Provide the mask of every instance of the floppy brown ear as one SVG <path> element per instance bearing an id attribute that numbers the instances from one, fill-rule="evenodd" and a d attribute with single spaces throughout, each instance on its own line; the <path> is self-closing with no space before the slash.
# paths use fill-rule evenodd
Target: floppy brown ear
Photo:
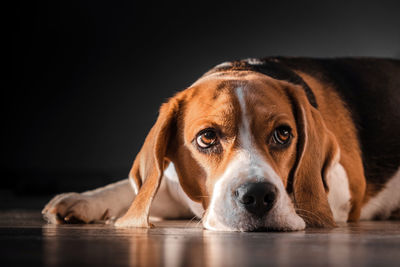
<path id="1" fill-rule="evenodd" d="M 335 224 L 326 193 L 328 189 L 326 183 L 326 178 L 327 170 L 336 159 L 337 161 L 338 145 L 334 136 L 327 128 L 318 110 L 310 104 L 304 92 L 300 89 L 291 88 L 289 95 L 291 98 L 298 127 L 297 159 L 296 164 L 293 170 L 291 179 L 294 201 L 296 211 L 305 221 L 308 227 L 333 227 L 337 224 Z"/>
<path id="2" fill-rule="evenodd" d="M 148 228 L 150 225 L 148 220 L 150 207 L 153 199 L 160 185 L 164 170 L 167 164 L 168 145 L 172 136 L 176 130 L 176 120 L 179 109 L 179 101 L 176 96 L 161 106 L 158 118 L 156 122 L 149 132 L 141 149 L 135 159 L 129 177 L 135 182 L 137 195 L 130 207 L 124 216 L 117 220 L 114 225 L 124 227 L 143 227 Z"/>

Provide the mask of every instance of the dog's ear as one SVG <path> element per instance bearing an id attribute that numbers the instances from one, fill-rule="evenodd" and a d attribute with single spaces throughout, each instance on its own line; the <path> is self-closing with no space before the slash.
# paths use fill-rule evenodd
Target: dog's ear
<path id="1" fill-rule="evenodd" d="M 180 97 L 176 96 L 161 106 L 158 118 L 156 122 L 149 132 L 141 149 L 135 159 L 130 173 L 130 177 L 136 186 L 135 190 L 137 195 L 132 204 L 124 216 L 117 220 L 115 226 L 136 227 L 149 227 L 150 225 L 148 220 L 150 207 L 154 197 L 160 185 L 164 170 L 167 166 L 168 162 L 169 145 L 172 143 L 172 139 L 176 137 L 176 122 L 179 111 L 180 101 Z"/>
<path id="2" fill-rule="evenodd" d="M 296 211 L 305 221 L 308 227 L 334 227 L 335 225 L 332 212 L 329 205 L 327 195 L 328 187 L 326 183 L 326 176 L 329 168 L 338 158 L 339 148 L 335 137 L 327 128 L 323 120 L 319 111 L 310 104 L 303 90 L 296 88 L 288 88 L 288 94 L 291 99 L 297 124 L 298 139 L 297 146 L 297 157 L 295 165 L 292 170 L 288 185 L 291 189 L 293 194 Z"/>

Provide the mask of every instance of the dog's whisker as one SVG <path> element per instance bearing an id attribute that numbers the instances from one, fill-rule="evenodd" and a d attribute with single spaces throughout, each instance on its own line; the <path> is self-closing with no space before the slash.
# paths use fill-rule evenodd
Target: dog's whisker
<path id="1" fill-rule="evenodd" d="M 196 215 L 192 217 L 186 224 L 184 228 L 190 228 L 189 224 L 190 225 L 197 217 Z"/>
<path id="2" fill-rule="evenodd" d="M 302 216 L 307 217 L 310 219 L 316 219 L 319 223 L 323 223 L 326 221 L 323 218 L 314 212 L 298 208 L 295 208 L 296 213 L 298 211 L 300 212 Z M 304 213 L 306 213 L 310 215 L 310 216 L 305 215 Z M 310 217 L 311 216 L 313 217 Z"/>

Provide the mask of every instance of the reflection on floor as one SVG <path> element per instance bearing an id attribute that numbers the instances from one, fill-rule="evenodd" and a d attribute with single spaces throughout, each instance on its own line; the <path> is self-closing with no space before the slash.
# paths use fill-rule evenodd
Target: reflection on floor
<path id="1" fill-rule="evenodd" d="M 169 221 L 156 223 L 156 229 L 117 229 L 108 225 L 48 225 L 41 220 L 39 211 L 0 211 L 0 266 L 26 265 L 59 266 L 91 265 L 96 266 L 268 266 L 377 266 L 400 266 L 400 221 L 362 222 L 358 224 L 343 225 L 333 230 L 310 229 L 306 231 L 285 233 L 274 232 L 266 233 L 228 233 L 204 231 L 197 222 L 181 221 Z"/>

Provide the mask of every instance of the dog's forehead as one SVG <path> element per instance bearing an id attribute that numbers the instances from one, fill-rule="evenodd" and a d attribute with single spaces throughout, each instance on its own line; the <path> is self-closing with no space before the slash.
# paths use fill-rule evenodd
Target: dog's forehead
<path id="1" fill-rule="evenodd" d="M 223 125 L 229 122 L 241 120 L 242 112 L 246 112 L 248 116 L 266 116 L 275 112 L 290 112 L 290 102 L 284 92 L 283 88 L 287 83 L 278 81 L 264 75 L 252 72 L 242 72 L 216 73 L 200 79 L 191 86 L 192 93 L 187 110 L 186 115 L 193 124 L 199 120 L 210 120 Z M 245 101 L 246 111 L 241 106 L 240 101 Z"/>

